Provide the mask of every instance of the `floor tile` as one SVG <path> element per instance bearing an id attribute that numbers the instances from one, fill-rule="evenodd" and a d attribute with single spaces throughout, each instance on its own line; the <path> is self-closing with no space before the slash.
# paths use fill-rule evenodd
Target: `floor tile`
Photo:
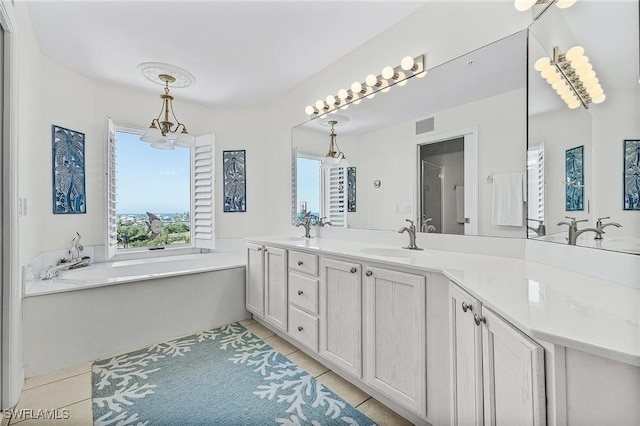
<path id="1" fill-rule="evenodd" d="M 254 324 L 257 322 L 252 318 L 248 319 L 246 319 L 239 321 L 239 324 L 246 327 L 248 325 Z"/>
<path id="2" fill-rule="evenodd" d="M 67 406 L 91 398 L 91 373 L 85 373 L 27 390 L 23 391 L 16 407 L 17 410 L 24 409 L 55 409 Z"/>
<path id="3" fill-rule="evenodd" d="M 26 379 L 23 390 L 26 390 L 46 384 L 81 374 L 90 372 L 92 363 L 85 363 L 79 365 L 60 370 Z"/>
<path id="4" fill-rule="evenodd" d="M 373 398 L 371 398 L 360 405 L 356 408 L 380 426 L 390 425 L 391 426 L 410 426 L 413 424 L 381 403 Z"/>
<path id="5" fill-rule="evenodd" d="M 310 375 L 314 377 L 318 377 L 320 375 L 329 371 L 329 369 L 308 355 L 301 351 L 297 351 L 286 356 L 288 358 L 299 366 Z"/>
<path id="6" fill-rule="evenodd" d="M 287 356 L 298 350 L 296 347 L 281 337 L 276 335 L 263 339 L 265 343 L 266 343 L 283 355 Z"/>
<path id="7" fill-rule="evenodd" d="M 360 404 L 369 398 L 369 395 L 364 392 L 349 382 L 345 380 L 332 371 L 326 373 L 321 375 L 316 380 L 330 389 L 354 407 Z"/>
<path id="8" fill-rule="evenodd" d="M 258 323 L 257 323 L 246 326 L 245 328 L 257 337 L 261 339 L 263 339 L 274 335 L 274 333 L 273 332 L 262 325 Z"/>
<path id="9" fill-rule="evenodd" d="M 17 423 L 10 423 L 13 424 L 17 424 L 21 426 L 56 426 L 60 425 L 71 426 L 87 426 L 93 424 L 92 404 L 91 399 L 89 399 L 60 408 L 57 413 L 58 413 L 59 417 L 66 417 L 68 418 L 46 419 L 33 419 L 27 420 Z"/>

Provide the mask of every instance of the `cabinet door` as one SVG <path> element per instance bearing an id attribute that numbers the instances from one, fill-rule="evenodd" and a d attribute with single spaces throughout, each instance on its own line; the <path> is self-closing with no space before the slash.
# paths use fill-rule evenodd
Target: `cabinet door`
<path id="1" fill-rule="evenodd" d="M 449 284 L 449 317 L 451 369 L 451 425 L 477 425 L 482 424 L 483 414 L 482 353 L 482 340 L 481 329 L 475 324 L 473 314 L 481 312 L 481 306 L 479 302 L 454 284 Z"/>
<path id="2" fill-rule="evenodd" d="M 287 250 L 271 247 L 265 247 L 264 251 L 265 259 L 265 319 L 275 326 L 286 332 L 287 330 Z"/>
<path id="3" fill-rule="evenodd" d="M 247 255 L 246 278 L 246 309 L 257 317 L 264 318 L 264 267 L 263 246 L 251 243 L 247 243 Z"/>
<path id="4" fill-rule="evenodd" d="M 426 378 L 425 287 L 425 277 L 417 275 L 368 266 L 365 273 L 366 277 L 364 304 L 366 310 L 365 321 L 365 380 L 373 387 L 413 411 L 424 416 L 426 411 Z"/>
<path id="5" fill-rule="evenodd" d="M 361 327 L 362 316 L 361 309 L 361 268 L 359 264 L 328 259 L 321 259 L 321 326 L 320 351 L 321 355 L 358 377 L 361 377 L 361 348 L 362 344 Z"/>
<path id="6" fill-rule="evenodd" d="M 541 347 L 491 310 L 483 308 L 481 320 L 483 345 L 483 370 L 485 425 L 546 425 L 544 370 L 544 355 Z"/>

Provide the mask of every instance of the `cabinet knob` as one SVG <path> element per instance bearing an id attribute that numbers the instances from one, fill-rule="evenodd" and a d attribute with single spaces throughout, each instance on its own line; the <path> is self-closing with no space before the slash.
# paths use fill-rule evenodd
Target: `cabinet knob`
<path id="1" fill-rule="evenodd" d="M 264 248 L 264 252 L 267 252 L 268 251 L 267 248 Z"/>
<path id="2" fill-rule="evenodd" d="M 356 267 L 352 267 L 350 270 L 351 273 L 355 273 L 357 272 L 357 268 Z"/>
<path id="3" fill-rule="evenodd" d="M 369 277 L 374 273 L 370 270 L 367 270 L 365 273 L 366 276 Z"/>
<path id="4" fill-rule="evenodd" d="M 473 307 L 472 304 L 469 304 L 463 301 L 461 305 L 464 313 L 466 313 L 469 309 L 469 311 L 473 311 Z"/>
<path id="5" fill-rule="evenodd" d="M 258 247 L 257 250 L 257 251 L 261 251 L 264 249 L 262 247 Z"/>
<path id="6" fill-rule="evenodd" d="M 302 262 L 304 261 L 300 260 L 297 262 L 298 266 L 300 266 L 304 263 Z"/>
<path id="7" fill-rule="evenodd" d="M 480 323 L 482 323 L 486 324 L 486 317 L 483 317 L 477 314 L 474 314 L 474 320 L 476 324 L 476 325 L 480 326 Z"/>
<path id="8" fill-rule="evenodd" d="M 303 293 L 303 291 L 302 290 L 298 290 L 297 293 L 298 295 L 302 295 Z"/>
<path id="9" fill-rule="evenodd" d="M 302 332 L 303 331 L 303 327 L 302 326 L 298 326 L 297 328 L 299 332 Z"/>

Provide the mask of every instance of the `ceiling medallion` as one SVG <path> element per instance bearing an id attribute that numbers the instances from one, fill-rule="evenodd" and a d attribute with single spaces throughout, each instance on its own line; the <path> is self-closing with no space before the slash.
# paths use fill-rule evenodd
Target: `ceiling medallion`
<path id="1" fill-rule="evenodd" d="M 179 67 L 169 64 L 157 62 L 145 62 L 138 65 L 138 69 L 143 76 L 150 81 L 165 87 L 166 81 L 158 77 L 161 75 L 168 75 L 174 78 L 176 80 L 170 83 L 172 88 L 183 88 L 195 83 L 195 77 L 188 71 Z"/>

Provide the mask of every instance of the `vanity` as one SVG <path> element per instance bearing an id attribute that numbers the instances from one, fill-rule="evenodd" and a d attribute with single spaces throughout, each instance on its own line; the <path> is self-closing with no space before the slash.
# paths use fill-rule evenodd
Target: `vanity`
<path id="1" fill-rule="evenodd" d="M 638 323 L 638 290 L 523 259 L 427 249 L 422 251 L 407 250 L 388 244 L 355 242 L 341 239 L 285 237 L 248 238 L 246 306 L 255 319 L 416 424 L 582 424 L 599 418 L 603 424 L 637 424 L 640 420 L 640 409 L 637 405 L 640 385 L 640 329 Z"/>

